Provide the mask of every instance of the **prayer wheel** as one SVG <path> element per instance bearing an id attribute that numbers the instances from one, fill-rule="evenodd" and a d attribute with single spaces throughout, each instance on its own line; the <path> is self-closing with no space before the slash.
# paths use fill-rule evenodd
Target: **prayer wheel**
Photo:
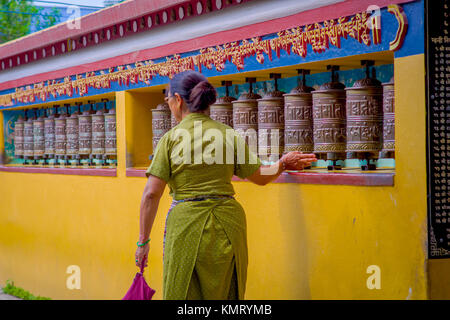
<path id="1" fill-rule="evenodd" d="M 153 153 L 155 152 L 157 145 L 159 141 L 166 132 L 170 130 L 172 126 L 171 119 L 171 112 L 169 107 L 167 103 L 160 103 L 156 108 L 152 109 L 152 129 L 153 137 L 152 139 Z"/>
<path id="2" fill-rule="evenodd" d="M 35 161 L 41 160 L 44 158 L 45 148 L 44 124 L 44 122 L 45 117 L 44 113 L 40 111 L 42 110 L 36 109 L 35 110 L 37 117 L 33 121 L 33 156 Z"/>
<path id="3" fill-rule="evenodd" d="M 383 83 L 383 144 L 380 158 L 395 158 L 395 96 L 394 77 L 387 83 Z"/>
<path id="4" fill-rule="evenodd" d="M 225 85 L 226 89 L 226 96 L 218 98 L 214 104 L 210 106 L 210 117 L 214 120 L 222 123 L 231 127 L 233 127 L 233 106 L 232 102 L 236 100 L 234 97 L 229 97 L 229 87 L 233 83 L 230 81 L 222 81 L 222 85 Z"/>
<path id="5" fill-rule="evenodd" d="M 174 115 L 171 113 L 171 128 L 175 127 L 178 123 Z"/>
<path id="6" fill-rule="evenodd" d="M 256 81 L 256 78 L 246 78 L 246 82 L 249 83 L 249 92 L 241 94 L 239 98 L 232 102 L 233 106 L 233 126 L 236 131 L 244 138 L 247 144 L 256 150 L 257 149 L 258 123 L 258 99 L 262 98 L 261 96 L 253 92 L 253 85 Z"/>
<path id="7" fill-rule="evenodd" d="M 51 111 L 53 110 L 51 109 L 47 109 L 46 112 L 46 117 L 44 121 L 44 129 L 45 149 L 45 153 L 44 151 L 45 156 L 48 160 L 53 159 L 54 159 L 55 155 L 55 113 Z M 58 106 L 53 106 L 55 107 L 57 111 Z"/>
<path id="8" fill-rule="evenodd" d="M 94 101 L 88 101 L 88 105 L 83 106 L 84 110 L 79 116 L 79 150 L 80 160 L 91 164 L 92 156 L 91 151 L 92 153 L 92 115 L 94 114 L 93 107 Z"/>
<path id="9" fill-rule="evenodd" d="M 375 165 L 370 163 L 370 159 L 377 159 L 382 146 L 383 105 L 383 89 L 380 81 L 375 78 L 375 68 L 372 69 L 372 76 L 369 68 L 374 66 L 374 61 L 362 61 L 362 65 L 366 66 L 366 78 L 356 81 L 353 87 L 346 89 L 347 138 L 347 153 L 351 154 L 351 158 L 356 158 L 362 160 L 367 160 L 367 164 L 362 166 L 363 170 L 371 169 L 372 170 L 376 169 Z"/>
<path id="10" fill-rule="evenodd" d="M 92 155 L 98 160 L 104 160 L 105 156 L 105 119 L 106 105 L 108 101 L 107 99 L 102 99 L 102 102 L 96 104 L 98 110 L 92 116 Z"/>
<path id="11" fill-rule="evenodd" d="M 22 158 L 24 153 L 24 121 L 22 117 L 23 116 L 19 116 L 17 121 L 15 122 L 14 131 L 14 154 L 15 158 Z"/>
<path id="12" fill-rule="evenodd" d="M 258 153 L 260 157 L 266 157 L 271 162 L 277 161 L 284 151 L 284 131 L 285 127 L 284 112 L 284 92 L 278 90 L 278 85 L 277 80 L 281 78 L 281 74 L 270 74 L 270 77 L 275 80 L 275 90 L 271 92 L 267 92 L 263 98 L 258 100 Z"/>
<path id="13" fill-rule="evenodd" d="M 336 160 L 346 160 L 346 96 L 345 85 L 339 82 L 338 66 L 327 66 L 327 70 L 331 70 L 331 82 L 324 84 L 316 91 L 312 92 L 313 98 L 313 117 L 314 139 L 314 153 L 316 153 L 318 159 L 331 160 L 334 164 L 328 167 L 329 170 L 343 168 L 337 164 Z"/>
<path id="14" fill-rule="evenodd" d="M 79 157 L 78 153 L 79 149 L 79 123 L 78 123 L 80 112 L 79 110 L 80 106 L 78 105 L 74 112 L 69 115 L 66 119 L 66 156 L 67 160 L 77 160 Z"/>
<path id="15" fill-rule="evenodd" d="M 116 133 L 116 115 L 115 108 L 112 102 L 108 102 L 109 106 L 110 106 L 109 110 L 105 114 L 105 152 L 106 160 L 113 162 L 117 160 Z"/>
<path id="16" fill-rule="evenodd" d="M 58 114 L 58 109 L 56 109 L 55 116 L 55 154 L 57 161 L 64 159 L 65 161 L 66 149 L 66 119 L 68 116 L 68 109 L 69 105 L 65 103 L 65 107 L 62 110 L 61 114 Z"/>
<path id="17" fill-rule="evenodd" d="M 34 156 L 34 144 L 33 125 L 33 119 L 36 118 L 35 114 L 29 118 L 27 112 L 30 112 L 30 110 L 26 110 L 25 112 L 24 133 L 24 150 L 23 152 L 24 160 L 28 160 L 33 158 Z"/>
<path id="18" fill-rule="evenodd" d="M 313 127 L 313 120 L 312 109 L 313 102 L 311 93 L 315 89 L 306 85 L 306 74 L 310 73 L 306 70 L 298 70 L 299 74 L 301 73 L 303 77 L 302 84 L 295 88 L 288 94 L 284 94 L 285 104 L 285 152 L 298 151 L 305 153 L 312 153 L 314 150 Z"/>

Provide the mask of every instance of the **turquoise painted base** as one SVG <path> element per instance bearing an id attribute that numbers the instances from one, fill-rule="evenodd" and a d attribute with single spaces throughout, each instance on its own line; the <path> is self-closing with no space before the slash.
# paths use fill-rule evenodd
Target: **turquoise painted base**
<path id="1" fill-rule="evenodd" d="M 377 163 L 377 168 L 395 168 L 396 166 L 395 159 L 379 159 Z"/>

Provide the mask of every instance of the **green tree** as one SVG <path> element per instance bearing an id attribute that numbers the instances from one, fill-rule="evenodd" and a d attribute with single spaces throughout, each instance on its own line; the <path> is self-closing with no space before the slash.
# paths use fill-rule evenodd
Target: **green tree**
<path id="1" fill-rule="evenodd" d="M 30 33 L 30 27 L 33 23 L 38 31 L 51 26 L 59 22 L 60 16 L 59 9 L 53 8 L 48 12 L 44 13 L 42 8 L 38 8 L 32 4 L 32 1 L 28 0 L 0 0 L 0 43 L 4 43 L 11 40 L 21 37 Z"/>

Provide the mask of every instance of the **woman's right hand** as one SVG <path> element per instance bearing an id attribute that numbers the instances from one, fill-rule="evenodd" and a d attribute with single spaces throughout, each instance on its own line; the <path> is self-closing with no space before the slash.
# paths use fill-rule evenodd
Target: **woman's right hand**
<path id="1" fill-rule="evenodd" d="M 280 162 L 284 165 L 284 169 L 287 170 L 302 170 L 306 167 L 310 166 L 312 162 L 316 162 L 317 160 L 315 154 L 304 154 L 301 152 L 297 151 L 293 151 L 286 154 L 281 157 Z"/>

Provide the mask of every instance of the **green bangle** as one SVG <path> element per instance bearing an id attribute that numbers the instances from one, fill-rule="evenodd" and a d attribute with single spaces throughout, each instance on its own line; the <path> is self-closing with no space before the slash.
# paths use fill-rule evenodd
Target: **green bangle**
<path id="1" fill-rule="evenodd" d="M 141 244 L 140 245 L 138 240 L 137 245 L 139 247 L 142 247 L 146 245 L 150 240 L 150 237 L 148 240 Z"/>

